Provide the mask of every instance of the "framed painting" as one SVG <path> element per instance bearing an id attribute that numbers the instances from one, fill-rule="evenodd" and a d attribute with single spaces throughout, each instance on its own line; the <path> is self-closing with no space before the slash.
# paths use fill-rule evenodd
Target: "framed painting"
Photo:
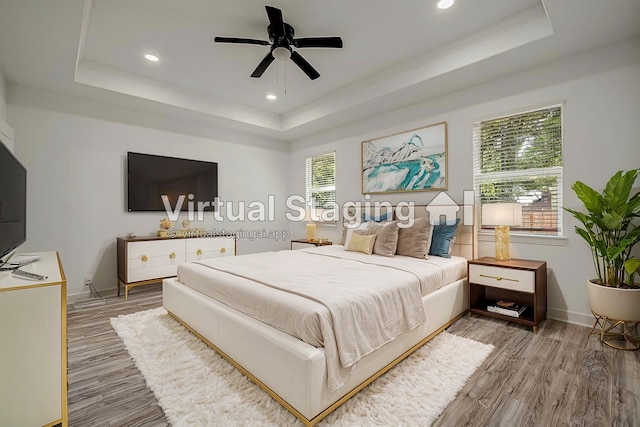
<path id="1" fill-rule="evenodd" d="M 442 191 L 447 190 L 447 122 L 442 122 L 420 128 L 362 142 L 361 152 L 362 166 L 362 194 L 420 191 Z"/>

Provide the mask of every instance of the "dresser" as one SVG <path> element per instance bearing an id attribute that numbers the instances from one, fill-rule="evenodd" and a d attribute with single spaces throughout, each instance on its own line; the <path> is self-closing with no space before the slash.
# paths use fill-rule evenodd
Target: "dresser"
<path id="1" fill-rule="evenodd" d="M 128 291 L 134 287 L 158 282 L 165 278 L 176 276 L 178 264 L 191 261 L 209 259 L 224 256 L 234 256 L 236 252 L 236 235 L 221 235 L 210 237 L 172 238 L 168 237 L 123 237 L 117 239 L 117 266 L 118 270 L 117 291 L 119 297 L 122 282 L 125 290 L 125 299 L 128 299 Z"/>
<path id="2" fill-rule="evenodd" d="M 39 260 L 24 266 L 20 269 L 47 277 L 42 280 L 32 280 L 13 275 L 10 271 L 0 271 L 0 426 L 37 426 L 68 425 L 67 394 L 67 330 L 66 277 L 57 252 L 38 252 Z"/>

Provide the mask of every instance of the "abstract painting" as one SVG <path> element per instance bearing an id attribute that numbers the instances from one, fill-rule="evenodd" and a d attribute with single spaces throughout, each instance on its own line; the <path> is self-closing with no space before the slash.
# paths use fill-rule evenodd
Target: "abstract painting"
<path id="1" fill-rule="evenodd" d="M 362 142 L 361 156 L 362 160 L 362 190 L 363 194 L 418 191 L 442 191 L 447 190 L 447 126 L 446 121 L 424 127 Z"/>

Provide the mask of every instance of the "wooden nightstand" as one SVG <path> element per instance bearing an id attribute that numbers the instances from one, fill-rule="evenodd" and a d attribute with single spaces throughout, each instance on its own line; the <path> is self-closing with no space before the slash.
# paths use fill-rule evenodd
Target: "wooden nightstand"
<path id="1" fill-rule="evenodd" d="M 546 318 L 547 304 L 547 273 L 546 262 L 541 261 L 514 259 L 506 261 L 501 261 L 491 257 L 482 257 L 468 262 L 468 277 L 470 289 L 469 298 L 469 304 L 470 314 L 474 313 L 510 321 L 533 327 L 533 332 L 537 333 L 538 324 Z M 493 305 L 498 301 L 511 301 L 527 307 L 519 317 L 513 317 L 488 311 L 486 306 Z"/>
<path id="2" fill-rule="evenodd" d="M 291 250 L 295 250 L 321 246 L 332 245 L 332 242 L 330 241 L 321 242 L 317 241 L 308 241 L 305 239 L 298 239 L 294 240 L 291 240 Z"/>

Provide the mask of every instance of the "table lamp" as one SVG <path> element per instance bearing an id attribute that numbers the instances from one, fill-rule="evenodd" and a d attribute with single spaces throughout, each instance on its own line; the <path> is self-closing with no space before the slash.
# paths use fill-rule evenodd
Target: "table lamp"
<path id="1" fill-rule="evenodd" d="M 312 209 L 308 207 L 306 209 L 305 221 L 307 221 L 306 226 L 306 240 L 310 242 L 315 241 L 316 225 L 313 221 L 312 213 Z"/>
<path id="2" fill-rule="evenodd" d="M 510 226 L 522 225 L 522 205 L 518 203 L 492 203 L 492 204 L 482 204 L 482 225 L 488 225 L 495 226 L 495 258 L 499 260 L 509 260 L 510 232 Z"/>

